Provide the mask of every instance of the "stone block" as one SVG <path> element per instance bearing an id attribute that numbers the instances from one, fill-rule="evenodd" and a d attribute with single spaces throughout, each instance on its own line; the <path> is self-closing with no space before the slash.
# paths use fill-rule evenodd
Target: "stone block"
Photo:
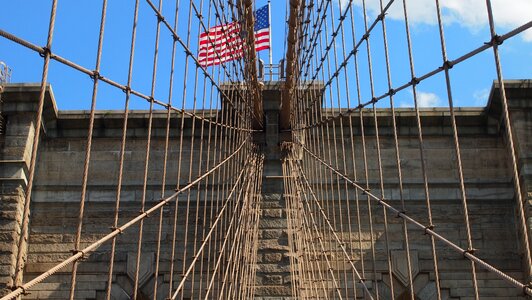
<path id="1" fill-rule="evenodd" d="M 283 277 L 280 275 L 265 275 L 262 279 L 262 284 L 265 285 L 280 285 L 284 282 L 282 282 Z"/>
<path id="2" fill-rule="evenodd" d="M 291 288 L 288 286 L 281 285 L 277 286 L 262 286 L 256 287 L 256 295 L 261 296 L 267 295 L 270 296 L 281 296 L 290 295 L 291 293 Z"/>
<path id="3" fill-rule="evenodd" d="M 290 265 L 288 264 L 281 264 L 283 265 L 277 264 L 266 264 L 265 263 L 258 265 L 257 271 L 263 273 L 281 273 L 286 272 L 286 273 L 290 272 Z"/>
<path id="4" fill-rule="evenodd" d="M 283 235 L 284 231 L 285 230 L 271 229 L 264 229 L 266 230 L 261 230 L 261 238 L 266 239 L 275 239 L 279 238 Z"/>
<path id="5" fill-rule="evenodd" d="M 275 262 L 279 262 L 281 261 L 283 257 L 282 253 L 264 253 L 263 256 L 263 262 L 268 263 Z"/>
<path id="6" fill-rule="evenodd" d="M 287 228 L 287 223 L 286 219 L 261 219 L 259 222 L 259 228 L 262 229 L 283 229 Z"/>
<path id="7" fill-rule="evenodd" d="M 460 126 L 467 194 L 470 206 L 470 218 L 473 224 L 474 243 L 480 256 L 515 278 L 525 277 L 521 271 L 518 235 L 515 231 L 513 188 L 504 140 L 497 126 L 485 125 L 485 117 L 479 109 L 467 128 Z M 70 255 L 78 208 L 80 179 L 86 131 L 79 120 L 64 112 L 61 116 L 62 129 L 48 128 L 39 150 L 40 157 L 32 205 L 30 245 L 25 280 L 45 271 Z M 440 111 L 422 111 L 424 126 L 426 152 L 434 221 L 438 233 L 463 246 L 465 236 L 460 206 L 460 195 L 457 185 L 455 157 L 447 119 Z M 286 221 L 283 212 L 284 206 L 282 178 L 266 179 L 260 206 L 262 212 L 256 283 L 259 300 L 289 300 L 291 282 Z M 121 122 L 101 115 L 99 122 L 107 124 L 95 132 L 82 246 L 97 240 L 112 222 L 112 216 Z M 412 111 L 398 112 L 402 162 L 407 213 L 417 220 L 426 220 L 423 184 L 416 129 Z M 133 127 L 128 140 L 120 216 L 120 222 L 124 223 L 136 216 L 141 192 L 147 115 L 131 112 Z M 347 232 L 347 222 L 344 218 L 344 232 L 337 232 L 343 240 L 348 240 L 346 247 L 353 255 L 356 265 L 360 267 L 360 254 L 364 255 L 366 266 L 370 268 L 372 242 L 375 246 L 379 281 L 386 277 L 387 267 L 383 221 L 377 203 L 374 208 L 374 241 L 370 239 L 365 198 L 360 195 L 362 226 L 359 235 L 354 203 L 351 212 L 352 232 Z M 471 285 L 468 262 L 461 255 L 438 245 L 441 284 L 463 299 L 469 299 Z M 78 297 L 99 298 L 98 294 L 84 291 L 101 288 L 108 266 L 109 244 L 103 247 L 80 264 L 79 280 L 88 282 L 79 285 Z M 382 131 L 381 141 L 386 194 L 393 206 L 398 207 L 399 191 L 396 180 L 394 151 L 388 115 L 380 116 Z M 12 139 L 0 145 L 4 155 L 28 157 L 26 144 L 31 134 L 33 114 L 12 119 L 8 125 Z M 18 215 L 21 211 L 19 193 L 1 196 L 0 242 L 14 242 L 20 230 Z M 150 164 L 148 198 L 157 197 L 160 177 L 163 139 L 156 139 L 166 131 L 160 127 L 153 130 L 152 153 Z M 479 270 L 478 274 L 481 296 L 490 299 L 520 299 L 504 282 L 490 277 L 490 273 Z M 409 226 L 412 250 L 419 254 L 419 277 L 432 272 L 430 242 L 422 231 Z M 69 268 L 65 268 L 38 287 L 27 298 L 68 297 L 64 283 L 69 280 Z M 115 272 L 126 279 L 128 253 L 136 251 L 135 236 L 139 229 L 135 225 L 120 236 L 115 261 Z M 378 172 L 372 126 L 367 126 L 367 137 L 370 186 L 378 193 Z M 530 171 L 527 149 L 530 124 L 519 117 L 520 123 L 520 170 Z M 400 220 L 389 217 L 390 252 L 404 247 Z M 155 251 L 155 217 L 145 220 L 143 251 Z M 190 157 L 190 129 L 187 128 L 182 164 L 187 167 L 192 157 L 194 169 L 201 157 L 196 148 Z M 340 250 L 336 247 L 327 257 L 340 263 L 333 268 L 350 270 Z M 354 128 L 357 147 L 355 154 L 359 178 L 363 177 L 359 130 Z M 168 174 L 176 174 L 177 143 L 171 143 L 169 157 L 175 158 L 169 165 Z M 278 162 L 266 161 L 265 175 L 276 176 L 281 174 Z M 434 284 L 430 282 L 420 289 L 420 298 L 434 298 Z M 9 278 L 1 275 L 14 272 L 3 256 L 0 268 L 0 284 Z M 164 249 L 160 272 L 168 272 L 169 249 Z M 184 210 L 179 210 L 178 240 L 182 242 Z M 176 269 L 181 270 L 183 249 L 177 249 Z M 163 226 L 172 228 L 170 207 Z M 269 140 L 270 153 L 277 152 L 276 142 Z M 524 190 L 532 191 L 528 177 L 523 177 L 526 182 Z M 340 136 L 337 141 L 351 142 L 351 137 Z M 323 238 L 327 247 L 332 239 L 327 233 Z M 355 174 L 349 161 L 346 173 Z M 187 199 L 180 196 L 180 207 L 184 207 Z M 172 238 L 171 232 L 164 232 L 167 242 Z M 186 182 L 187 174 L 182 174 L 182 183 Z M 529 221 L 531 203 L 527 203 Z M 353 199 L 354 192 L 351 188 L 349 198 Z M 461 123 L 468 117 L 460 115 Z M 314 251 L 321 252 L 317 243 Z M 268 135 L 271 140 L 279 134 Z M 402 267 L 397 260 L 393 266 Z M 142 269 L 141 273 L 149 274 L 148 270 Z M 51 289 L 62 289 L 51 294 Z M 368 280 L 375 275 L 367 273 Z M 195 208 L 188 213 L 193 217 Z M 161 277 L 168 281 L 167 273 Z M 366 117 L 371 123 L 371 114 Z"/>
<path id="8" fill-rule="evenodd" d="M 268 218 L 281 218 L 282 216 L 282 209 L 264 209 L 263 212 L 263 217 Z"/>
<path id="9" fill-rule="evenodd" d="M 272 239 L 274 240 L 260 240 L 259 243 L 259 249 L 264 250 L 262 251 L 281 250 L 288 251 L 289 249 L 287 244 L 288 243 L 281 240 L 281 241 L 277 239 Z"/>

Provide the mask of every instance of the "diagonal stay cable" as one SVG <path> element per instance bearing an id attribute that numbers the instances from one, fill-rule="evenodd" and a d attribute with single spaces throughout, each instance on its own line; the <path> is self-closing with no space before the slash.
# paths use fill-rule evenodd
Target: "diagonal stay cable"
<path id="1" fill-rule="evenodd" d="M 369 39 L 370 35 L 381 19 L 383 19 L 388 10 L 395 0 L 390 0 L 387 4 L 383 9 L 382 13 L 377 16 L 377 17 L 372 23 L 365 31 L 364 35 L 359 39 L 357 43 L 344 60 L 334 72 L 327 82 L 323 86 L 321 93 L 324 93 L 326 87 L 332 84 L 335 77 L 339 76 L 341 70 L 347 66 L 350 58 L 358 52 L 358 48 L 361 47 L 363 42 Z M 319 58 L 320 63 L 318 67 L 316 68 L 311 80 L 306 84 L 308 88 L 312 86 L 318 78 L 319 72 L 323 67 L 325 61 L 329 57 L 329 52 L 332 48 L 335 41 L 336 37 L 340 31 L 343 25 L 343 22 L 346 18 L 347 14 L 352 7 L 351 3 L 354 0 L 350 0 L 348 7 L 347 7 L 342 15 L 339 18 L 340 21 L 338 25 L 331 35 L 333 37 L 329 43 L 327 44 L 325 53 Z M 313 104 L 318 101 L 319 97 L 309 103 L 309 104 L 302 113 L 308 113 Z M 305 74 L 308 73 L 308 68 Z"/>
<path id="2" fill-rule="evenodd" d="M 394 213 L 399 217 L 411 223 L 420 229 L 424 230 L 424 233 L 432 236 L 462 255 L 466 258 L 476 263 L 480 266 L 493 273 L 498 277 L 515 287 L 522 290 L 524 294 L 532 296 L 532 287 L 529 286 L 522 283 L 476 256 L 466 249 L 464 249 L 436 232 L 432 229 L 432 226 L 426 226 L 406 214 L 372 193 L 367 189 L 364 188 L 344 174 L 336 169 L 305 147 L 304 145 L 298 144 L 301 148 L 316 160 L 329 169 L 341 177 L 356 188 L 360 190 L 365 194 Z"/>
<path id="3" fill-rule="evenodd" d="M 214 167 L 181 188 L 178 189 L 170 196 L 160 200 L 160 202 L 131 220 L 119 227 L 115 229 L 110 233 L 104 236 L 83 249 L 80 250 L 75 254 L 64 260 L 40 275 L 14 290 L 0 299 L 1 300 L 6 300 L 13 299 L 26 293 L 30 288 L 46 279 L 68 265 L 85 257 L 85 255 L 97 249 L 106 242 L 112 239 L 140 221 L 146 218 L 151 214 L 158 211 L 162 207 L 167 204 L 176 199 L 178 195 L 188 190 L 227 163 L 244 149 L 250 137 L 247 137 L 232 154 L 227 157 Z"/>
<path id="4" fill-rule="evenodd" d="M 236 108 L 234 103 L 231 100 L 221 89 L 208 72 L 207 72 L 205 67 L 201 66 L 198 59 L 194 56 L 190 50 L 178 35 L 176 30 L 168 23 L 160 10 L 155 6 L 151 0 L 146 0 L 147 3 L 151 8 L 158 18 L 165 26 L 171 33 L 175 41 L 176 41 L 184 48 L 186 53 L 192 58 L 199 69 L 201 69 L 205 77 L 210 79 L 211 83 L 218 89 L 223 96 L 233 108 Z M 201 13 L 197 9 L 194 3 L 192 2 L 191 8 L 194 9 L 195 13 L 198 18 L 201 27 L 207 32 L 208 28 L 205 25 L 201 19 Z M 225 74 L 230 78 L 229 71 L 226 66 L 222 64 L 223 69 Z M 208 41 L 212 44 L 214 43 L 208 35 Z M 238 83 L 230 79 L 230 84 L 235 84 Z M 238 91 L 238 97 L 243 98 L 240 91 Z M 236 65 L 233 60 L 232 64 L 236 69 Z M 220 60 L 220 54 L 216 53 L 217 56 Z M 242 71 L 242 67 L 239 63 L 240 70 Z M 224 20 L 218 19 L 221 23 Z M 217 15 L 220 15 L 218 11 L 217 9 Z M 242 119 L 242 116 L 239 112 L 239 115 Z M 226 35 L 225 31 L 223 35 Z"/>
<path id="5" fill-rule="evenodd" d="M 202 70 L 203 75 L 207 78 L 209 78 L 212 84 L 217 87 L 220 92 L 228 101 L 230 105 L 234 108 L 236 108 L 234 104 L 226 94 L 225 94 L 214 80 L 214 78 L 207 72 L 206 68 L 199 63 L 199 59 L 195 57 L 189 47 L 179 36 L 172 26 L 166 20 L 164 16 L 161 11 L 155 6 L 151 0 L 145 0 L 157 17 L 165 26 L 171 33 L 174 40 L 178 42 L 183 48 L 186 54 L 190 56 L 194 61 L 197 67 Z M 200 26 L 207 30 L 202 20 L 202 16 L 195 6 L 194 2 L 191 2 L 191 8 L 194 10 L 195 14 L 198 18 Z M 222 65 L 225 74 L 230 78 L 228 68 L 224 65 Z M 218 20 L 222 23 L 219 12 L 217 10 L 218 14 Z M 208 39 L 211 44 L 213 43 L 209 36 Z M 230 80 L 231 83 L 234 84 L 237 82 Z M 220 58 L 220 54 L 216 53 L 217 57 Z M 235 68 L 236 68 L 234 61 L 232 63 Z M 239 112 L 239 115 L 242 119 L 243 117 Z M 242 67 L 240 63 L 240 70 L 242 70 Z M 238 96 L 241 96 L 240 91 Z M 223 35 L 226 35 L 225 31 Z"/>
<path id="6" fill-rule="evenodd" d="M 326 277 L 325 281 L 332 281 L 333 286 L 340 299 L 343 299 L 338 282 L 338 280 L 335 275 L 331 260 L 327 254 L 327 251 L 330 251 L 332 249 L 326 249 L 327 244 L 331 244 L 325 242 L 323 237 L 318 228 L 322 226 L 322 222 L 316 221 L 312 213 L 302 215 L 303 223 L 308 229 L 312 225 L 316 233 L 316 239 L 319 243 L 321 250 L 322 255 L 326 263 L 326 268 L 330 276 L 330 280 L 328 276 Z M 307 198 L 307 194 L 302 192 L 301 183 L 296 183 L 296 189 L 295 187 L 297 197 L 302 198 L 300 194 L 303 194 L 306 204 L 310 212 L 311 210 L 308 199 Z M 311 216 L 309 221 L 307 215 Z M 326 241 L 329 240 L 328 237 L 325 237 Z M 296 175 L 291 177 L 296 178 Z M 336 297 L 333 299 L 337 299 Z"/>
<path id="7" fill-rule="evenodd" d="M 26 248 L 22 246 L 24 241 L 28 239 L 29 233 L 29 225 L 30 207 L 32 196 L 34 176 L 37 165 L 37 154 L 40 138 L 43 114 L 47 80 L 49 71 L 50 57 L 51 53 L 49 51 L 45 51 L 41 54 L 44 59 L 43 64 L 41 81 L 37 109 L 37 113 L 35 119 L 35 131 L 32 143 L 31 153 L 29 167 L 28 182 L 25 191 L 25 195 L 20 236 L 17 242 L 18 247 L 15 265 L 14 280 L 14 284 L 16 285 L 22 282 L 22 274 L 24 266 L 23 262 L 25 255 L 23 251 Z M 47 38 L 46 49 L 50 49 L 52 44 L 55 25 L 57 6 L 57 1 L 55 0 L 52 4 Z"/>
<path id="8" fill-rule="evenodd" d="M 227 235 L 229 234 L 229 230 L 227 230 L 226 236 L 223 241 L 223 243 L 221 246 L 221 250 L 219 250 L 218 258 L 216 262 L 215 266 L 213 270 L 213 274 L 210 280 L 206 289 L 205 300 L 209 298 L 208 297 L 211 291 L 215 279 L 222 261 L 221 257 L 224 253 L 226 248 L 226 244 L 228 240 Z M 240 220 L 244 211 L 244 209 L 242 209 L 239 218 Z M 233 249 L 236 239 L 234 239 L 232 244 L 231 249 Z M 211 225 L 211 232 L 213 228 L 214 230 L 214 225 L 215 224 Z M 256 175 L 262 171 L 257 171 Z M 207 240 L 207 237 L 205 237 L 204 240 Z M 243 190 L 241 190 L 240 193 L 241 194 Z M 234 217 L 235 213 L 234 215 L 233 213 L 233 219 Z M 199 253 L 195 254 L 198 255 Z"/>
<path id="9" fill-rule="evenodd" d="M 182 276 L 183 277 L 180 282 L 171 298 L 171 299 L 175 299 L 184 286 L 189 274 L 193 269 L 208 241 L 222 218 L 223 214 L 228 206 L 232 197 L 242 178 L 244 173 L 247 169 L 245 166 L 240 172 L 235 183 L 234 184 L 218 214 L 209 231 L 205 237 L 202 244 L 197 250 L 193 257 L 194 257 L 187 270 Z M 237 214 L 233 214 L 229 226 L 227 230 L 227 234 L 229 233 L 236 215 Z M 247 163 L 252 166 L 257 163 L 255 159 Z M 235 204 L 235 209 L 238 208 L 238 203 Z M 246 176 L 246 180 L 252 177 Z M 239 203 L 241 198 L 239 197 Z M 248 182 L 249 185 L 249 179 Z"/>
<path id="10" fill-rule="evenodd" d="M 350 108 L 333 116 L 326 118 L 313 124 L 301 127 L 291 128 L 292 131 L 304 130 L 321 125 L 354 113 L 370 105 L 375 104 L 382 99 L 395 95 L 396 93 L 406 89 L 438 74 L 446 69 L 448 69 L 476 55 L 493 47 L 495 42 L 493 40 L 485 43 L 483 45 L 451 61 L 447 61 L 441 66 L 433 70 L 428 72 L 423 75 L 403 84 L 395 89 L 391 89 L 382 95 L 375 97 L 353 108 Z M 497 38 L 497 42 L 501 43 L 523 32 L 528 29 L 532 28 L 532 20 L 523 25 L 516 28 Z M 349 54 L 340 65 L 341 66 L 333 75 L 323 87 L 322 90 L 323 92 L 328 85 L 332 84 L 334 77 L 339 76 L 340 70 L 346 66 L 348 60 L 352 54 Z M 308 107 L 311 107 L 313 103 L 318 100 L 314 100 Z"/>
<path id="11" fill-rule="evenodd" d="M 226 230 L 226 234 L 224 236 L 222 245 L 220 247 L 218 256 L 216 260 L 217 262 L 215 267 L 213 271 L 213 274 L 206 290 L 206 294 L 204 299 L 209 299 L 208 297 L 211 291 L 217 274 L 221 264 L 223 260 L 224 253 L 227 248 L 226 245 L 228 240 L 230 240 L 229 236 L 234 223 L 235 216 L 238 214 L 238 220 L 242 220 L 244 216 L 245 211 L 244 206 L 250 202 L 243 199 L 242 207 L 238 206 L 242 197 L 243 191 L 246 190 L 246 194 L 249 195 L 249 191 L 252 186 L 253 182 L 249 179 L 254 177 L 248 176 L 244 179 L 247 180 L 247 184 L 245 188 L 241 188 L 238 196 L 237 201 L 233 210 L 231 220 Z M 260 176 L 262 165 L 262 157 L 256 157 L 255 159 L 255 163 L 250 166 L 255 170 L 250 173 L 255 174 L 254 178 L 258 178 L 258 174 Z M 232 242 L 231 247 L 231 251 L 229 257 L 226 261 L 230 262 L 235 254 L 235 246 L 238 242 L 238 238 L 234 238 Z M 229 268 L 226 268 L 224 277 L 221 281 L 226 283 L 226 278 Z M 240 214 L 236 213 L 238 208 L 240 208 Z M 238 230 L 242 231 L 242 225 Z M 223 294 L 219 294 L 220 298 Z M 260 163 L 256 163 L 258 160 Z M 228 200 L 230 197 L 228 195 Z"/>
<path id="12" fill-rule="evenodd" d="M 519 226 L 523 236 L 522 240 L 524 251 L 524 264 L 526 267 L 529 282 L 528 286 L 532 289 L 532 282 L 530 282 L 532 274 L 532 261 L 530 243 L 529 237 L 527 233 L 527 221 L 525 218 L 525 209 L 523 206 L 523 196 L 517 162 L 518 159 L 516 153 L 515 143 L 513 135 L 513 130 L 508 105 L 505 86 L 499 52 L 499 45 L 503 43 L 501 42 L 495 31 L 495 27 L 492 4 L 490 0 L 486 0 L 486 5 L 488 16 L 491 38 L 492 36 L 493 51 L 496 71 L 499 84 L 499 92 L 502 105 L 502 112 L 507 139 L 507 143 L 509 148 L 511 158 L 512 174 L 515 192 L 519 217 Z"/>
<path id="13" fill-rule="evenodd" d="M 358 278 L 359 282 L 362 284 L 367 296 L 371 299 L 373 298 L 366 285 L 365 280 L 360 274 L 353 261 L 354 261 L 352 257 L 348 252 L 345 246 L 345 243 L 341 240 L 334 227 L 331 223 L 328 217 L 323 208 L 319 202 L 310 183 L 304 173 L 299 163 L 297 161 L 296 164 L 299 171 L 300 176 L 297 176 L 300 180 L 303 179 L 318 209 L 322 215 L 334 237 L 336 241 L 339 245 L 355 273 Z M 306 199 L 306 203 L 310 210 L 310 205 Z"/>
<path id="14" fill-rule="evenodd" d="M 49 49 L 45 47 L 41 47 L 29 42 L 1 29 L 0 30 L 0 36 L 36 52 L 42 55 L 49 55 L 50 59 L 54 60 L 65 65 L 83 73 L 93 78 L 97 77 L 100 81 L 104 82 L 125 92 L 127 91 L 136 96 L 147 101 L 153 101 L 153 103 L 181 114 L 187 115 L 201 121 L 212 123 L 217 126 L 247 132 L 254 132 L 259 130 L 240 128 L 226 124 L 214 122 L 208 118 L 199 116 L 195 113 L 170 105 L 166 102 L 155 99 L 138 91 L 133 89 L 129 86 L 117 82 L 104 76 L 98 72 L 86 68 L 80 65 L 54 53 Z M 210 74 L 205 73 L 207 78 L 209 78 L 213 86 L 215 86 L 224 98 L 231 103 L 230 98 L 224 93 L 222 89 L 214 80 Z"/>

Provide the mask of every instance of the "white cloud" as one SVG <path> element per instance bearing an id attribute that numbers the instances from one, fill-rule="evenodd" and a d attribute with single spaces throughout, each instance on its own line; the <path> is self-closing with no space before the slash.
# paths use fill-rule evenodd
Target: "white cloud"
<path id="1" fill-rule="evenodd" d="M 441 100 L 438 95 L 428 92 L 424 92 L 417 90 L 419 91 L 416 91 L 418 107 L 432 107 L 441 106 Z M 413 93 L 411 92 L 412 97 L 413 98 L 408 101 L 404 101 L 400 103 L 400 107 L 414 107 Z"/>
<path id="2" fill-rule="evenodd" d="M 445 24 L 451 24 L 455 23 L 472 31 L 476 31 L 488 25 L 487 9 L 485 0 L 446 0 L 440 2 L 442 13 L 442 17 Z M 491 0 L 496 25 L 506 29 L 511 29 L 524 24 L 532 20 L 532 0 Z M 437 25 L 437 19 L 435 1 L 431 0 L 406 0 L 409 20 L 412 25 L 422 24 L 433 25 Z M 387 13 L 388 18 L 396 20 L 404 20 L 403 5 L 403 0 L 395 0 Z M 369 13 L 372 18 L 381 13 L 380 0 L 366 0 L 366 6 Z M 522 34 L 522 37 L 525 41 L 532 42 L 532 29 L 529 29 Z M 339 0 L 340 6 L 343 10 L 349 4 L 349 0 Z M 353 5 L 362 7 L 362 0 L 354 0 Z M 382 0 L 384 6 L 390 0 Z"/>
<path id="3" fill-rule="evenodd" d="M 473 93 L 473 97 L 475 105 L 478 106 L 485 106 L 487 103 L 488 98 L 490 93 L 490 89 L 487 88 L 485 89 L 478 90 Z"/>
<path id="4" fill-rule="evenodd" d="M 417 92 L 417 96 L 418 106 L 423 107 L 434 107 L 439 105 L 440 103 L 440 99 L 437 95 L 433 93 Z"/>
<path id="5" fill-rule="evenodd" d="M 350 0 L 339 0 L 340 8 L 341 6 L 342 11 L 346 8 L 349 3 Z"/>

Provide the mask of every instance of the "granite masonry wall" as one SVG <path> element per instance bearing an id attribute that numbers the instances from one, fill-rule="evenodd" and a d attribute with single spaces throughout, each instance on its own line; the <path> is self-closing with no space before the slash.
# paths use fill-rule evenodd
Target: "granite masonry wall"
<path id="1" fill-rule="evenodd" d="M 514 187 L 497 86 L 494 85 L 487 108 L 461 108 L 456 110 L 474 244 L 478 256 L 523 282 L 531 279 L 524 273 L 522 239 L 523 233 L 519 231 Z M 43 133 L 38 152 L 37 170 L 33 192 L 24 281 L 33 278 L 70 255 L 76 228 L 88 116 L 84 111 L 58 111 L 49 87 L 45 108 Z M 4 292 L 12 285 L 22 213 L 38 92 L 38 85 L 11 84 L 6 86 L 2 96 L 5 103 L 2 113 L 6 119 L 5 133 L 0 136 L 0 284 Z M 288 138 L 278 132 L 278 96 L 273 92 L 265 96 L 266 131 L 256 139 L 264 150 L 266 157 L 263 182 L 256 288 L 256 299 L 271 300 L 292 299 L 288 238 L 279 145 Z M 423 109 L 422 116 L 431 196 L 436 231 L 465 248 L 465 235 L 456 168 L 456 160 L 447 109 Z M 120 112 L 97 112 L 82 245 L 90 243 L 108 232 L 113 220 L 122 116 Z M 507 84 L 526 214 L 530 234 L 532 221 L 532 82 L 510 80 Z M 426 214 L 414 112 L 410 109 L 399 109 L 397 115 L 408 214 L 425 223 Z M 123 192 L 120 217 L 124 221 L 138 214 L 146 136 L 147 113 L 143 111 L 132 111 L 127 145 Z M 470 264 L 460 255 L 437 243 L 443 299 L 471 299 L 472 287 L 469 270 Z M 382 211 L 374 207 L 376 271 L 368 267 L 371 253 L 366 206 L 362 205 L 362 252 L 367 270 L 366 279 L 377 278 L 381 299 L 392 299 L 389 294 Z M 104 245 L 80 264 L 76 297 L 80 299 L 100 299 L 104 297 L 111 245 Z M 411 227 L 410 243 L 417 267 L 414 285 L 417 299 L 436 299 L 429 238 Z M 120 246 L 117 252 L 113 282 L 113 299 L 128 299 L 132 289 L 131 270 L 132 253 L 136 251 L 136 227 L 117 238 Z M 388 110 L 380 109 L 378 115 L 385 183 L 385 197 L 394 205 L 398 204 L 398 190 L 390 114 Z M 159 198 L 166 113 L 155 114 L 148 188 L 148 208 Z M 141 270 L 141 299 L 149 299 L 153 291 L 154 256 L 158 218 L 148 218 L 145 224 L 144 252 Z M 34 287 L 24 299 L 63 299 L 68 296 L 70 271 L 68 267 Z M 521 291 L 515 289 L 479 267 L 478 272 L 481 299 L 523 299 Z M 378 178 L 372 116 L 365 117 L 368 152 L 370 183 L 375 186 Z M 389 234 L 391 250 L 400 267 L 404 253 L 399 219 L 388 218 L 391 223 Z M 162 249 L 159 289 L 164 292 L 168 286 L 168 265 L 170 249 Z M 171 237 L 171 209 L 165 209 L 163 237 Z M 177 171 L 177 143 L 171 145 L 169 173 Z M 355 243 L 349 245 L 360 268 L 358 233 L 353 232 Z M 396 291 L 407 291 L 400 275 L 394 274 Z M 339 259 L 334 272 L 342 273 L 349 267 Z M 357 165 L 362 165 L 360 147 L 354 148 Z M 178 236 L 184 235 L 184 218 L 180 218 Z M 344 129 L 344 136 L 337 135 L 337 142 L 350 141 Z M 354 140 L 360 142 L 360 131 L 355 127 Z M 195 211 L 211 204 L 203 201 Z M 185 213 L 184 205 L 180 205 L 180 216 Z M 189 146 L 190 130 L 184 143 Z M 183 163 L 188 163 L 188 155 L 183 155 Z M 185 153 L 189 155 L 190 147 L 186 146 Z M 160 293 L 158 299 L 163 299 L 167 296 Z"/>

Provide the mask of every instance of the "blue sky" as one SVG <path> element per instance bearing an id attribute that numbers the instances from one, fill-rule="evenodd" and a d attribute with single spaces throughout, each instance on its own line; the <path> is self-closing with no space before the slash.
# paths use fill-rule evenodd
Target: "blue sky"
<path id="1" fill-rule="evenodd" d="M 89 69 L 94 69 L 101 9 L 101 1 L 84 0 L 80 1 L 59 1 L 52 51 Z M 478 47 L 490 39 L 484 2 L 480 0 L 445 0 L 443 6 L 446 38 L 449 58 L 454 59 Z M 127 75 L 134 1 L 126 0 L 113 0 L 108 2 L 108 9 L 101 70 L 102 75 L 123 84 L 127 83 Z M 492 51 L 488 50 L 454 67 L 451 71 L 453 94 L 456 106 L 485 106 L 491 83 L 496 77 Z M 420 76 L 441 65 L 441 53 L 432 0 L 408 0 L 416 74 Z M 1 29 L 41 46 L 45 45 L 51 1 L 35 0 L 7 1 L 2 5 Z M 88 76 L 53 61 L 50 67 L 49 81 L 52 85 L 60 109 L 89 109 L 93 83 Z M 156 17 L 147 4 L 141 0 L 132 87 L 146 94 L 150 95 L 156 23 Z M 401 1 L 396 1 L 391 8 L 387 20 L 387 27 L 393 86 L 399 86 L 409 81 L 410 76 Z M 532 78 L 532 34 L 530 30 L 505 42 L 500 48 L 504 79 Z M 12 42 L 0 37 L 0 61 L 6 62 L 12 69 L 12 82 L 40 82 L 43 60 L 39 55 Z M 504 5 L 508 1 L 496 0 L 493 4 L 498 33 L 503 34 L 520 25 L 532 20 L 532 0 L 514 0 L 511 5 Z M 167 102 L 168 94 L 172 39 L 168 30 L 162 29 L 161 34 L 155 98 Z M 272 0 L 272 39 L 274 64 L 284 57 L 286 0 Z M 370 37 L 376 96 L 388 91 L 380 25 Z M 445 106 L 447 99 L 443 74 L 439 74 L 420 84 L 418 88 L 420 99 L 426 106 Z M 106 84 L 100 84 L 97 108 L 102 109 L 122 109 L 124 101 L 124 92 Z M 185 68 L 182 48 L 178 47 L 174 85 L 173 105 L 180 107 L 182 100 Z M 367 63 L 364 49 L 360 54 L 361 91 L 363 100 L 371 99 L 368 84 Z M 178 34 L 186 41 L 187 33 L 188 0 L 181 0 Z M 188 69 L 186 107 L 192 107 L 195 68 L 191 64 Z M 358 0 L 354 2 L 356 30 L 359 38 L 363 30 L 361 4 Z M 412 92 L 407 90 L 396 95 L 396 103 L 399 107 L 412 105 Z M 163 7 L 163 16 L 172 24 L 176 4 L 166 0 Z M 197 21 L 192 24 L 190 35 L 191 48 L 195 50 L 200 29 Z M 379 9 L 378 0 L 367 0 L 368 12 L 372 21 Z M 133 97 L 132 108 L 147 108 L 146 101 Z M 342 0 L 334 4 L 336 23 L 340 12 L 347 0 Z M 197 99 L 208 99 L 208 92 L 198 89 Z M 268 51 L 261 51 L 260 58 L 268 61 Z M 256 8 L 265 5 L 267 0 L 256 1 Z M 198 103 L 198 107 L 208 106 L 209 99 L 204 103 Z M 349 86 L 354 90 L 354 83 L 350 81 Z M 352 40 L 347 39 L 347 49 Z M 200 75 L 199 86 L 204 81 Z M 379 106 L 386 106 L 386 99 Z"/>

